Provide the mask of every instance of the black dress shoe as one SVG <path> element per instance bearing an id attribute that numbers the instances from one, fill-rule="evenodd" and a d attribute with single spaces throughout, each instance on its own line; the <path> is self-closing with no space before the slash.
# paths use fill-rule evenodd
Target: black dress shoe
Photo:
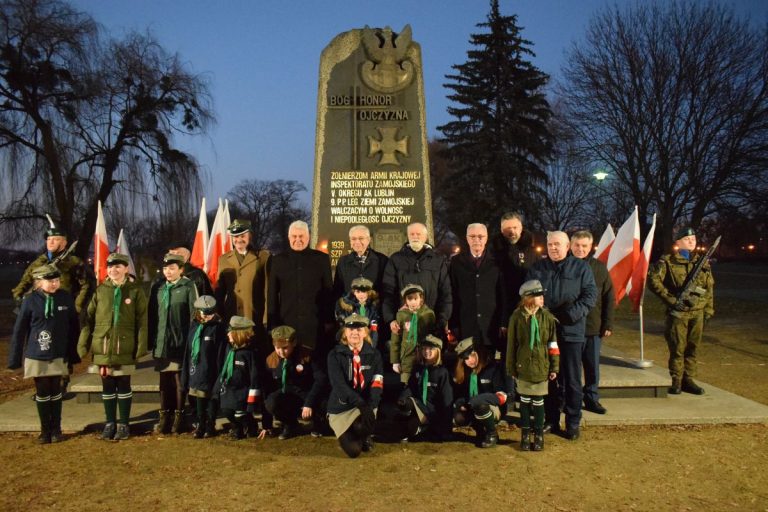
<path id="1" fill-rule="evenodd" d="M 598 414 L 606 414 L 607 409 L 598 402 L 585 402 L 584 409 L 591 412 Z"/>

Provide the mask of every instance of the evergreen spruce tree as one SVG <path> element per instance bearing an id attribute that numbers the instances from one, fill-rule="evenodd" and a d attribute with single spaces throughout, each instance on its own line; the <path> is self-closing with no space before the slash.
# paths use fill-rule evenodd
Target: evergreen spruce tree
<path id="1" fill-rule="evenodd" d="M 537 206 L 543 198 L 543 186 L 548 182 L 544 167 L 552 149 L 552 136 L 548 128 L 548 121 L 552 114 L 543 90 L 549 77 L 538 69 L 527 59 L 535 55 L 530 48 L 531 42 L 522 38 L 516 16 L 501 16 L 497 0 L 492 0 L 491 9 L 486 21 L 477 25 L 486 32 L 471 35 L 470 42 L 473 48 L 467 52 L 468 59 L 465 63 L 452 66 L 456 73 L 447 75 L 446 87 L 454 92 L 447 97 L 454 103 L 447 110 L 455 120 L 437 128 L 445 135 L 442 141 L 447 147 L 445 155 L 453 172 L 445 187 L 446 203 L 455 205 L 444 219 L 459 236 L 468 223 L 482 221 L 489 223 L 497 222 L 502 213 L 513 209 L 523 212 L 531 222 L 537 219 Z"/>

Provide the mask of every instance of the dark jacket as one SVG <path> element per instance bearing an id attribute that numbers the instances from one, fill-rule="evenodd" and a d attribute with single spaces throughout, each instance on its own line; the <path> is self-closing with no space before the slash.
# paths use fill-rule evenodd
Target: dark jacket
<path id="1" fill-rule="evenodd" d="M 450 260 L 449 272 L 452 289 L 452 307 L 453 311 L 449 325 L 457 339 L 463 339 L 471 336 L 485 345 L 500 349 L 499 331 L 502 326 L 506 327 L 507 319 L 504 314 L 507 310 L 505 284 L 502 272 L 494 257 L 487 250 L 480 260 L 479 268 L 475 263 L 475 258 L 467 251 L 458 254 Z"/>
<path id="2" fill-rule="evenodd" d="M 365 316 L 369 321 L 369 333 L 374 347 L 378 346 L 379 332 L 381 324 L 380 304 L 378 298 L 372 299 L 369 297 L 365 304 L 365 314 L 360 316 Z M 341 298 L 336 302 L 335 315 L 335 319 L 338 327 L 342 328 L 345 318 L 354 313 L 361 314 L 360 304 L 355 297 L 353 292 L 349 292 L 347 295 Z"/>
<path id="3" fill-rule="evenodd" d="M 30 359 L 46 361 L 62 358 L 70 365 L 80 361 L 76 351 L 79 328 L 78 317 L 72 297 L 69 293 L 61 289 L 52 294 L 54 304 L 53 315 L 47 319 L 45 313 L 46 293 L 38 289 L 25 297 L 15 323 L 11 339 L 8 358 L 8 368 L 15 369 L 21 367 L 22 355 Z"/>
<path id="4" fill-rule="evenodd" d="M 335 271 L 333 286 L 333 294 L 335 298 L 343 297 L 351 291 L 351 284 L 354 279 L 360 277 L 364 277 L 370 280 L 373 284 L 373 290 L 380 291 L 385 268 L 388 261 L 387 256 L 374 250 L 369 247 L 362 257 L 358 256 L 354 251 L 339 258 Z"/>
<path id="5" fill-rule="evenodd" d="M 280 391 L 297 395 L 303 399 L 303 407 L 314 408 L 318 406 L 327 385 L 327 378 L 321 364 L 315 361 L 310 350 L 305 347 L 297 346 L 288 359 L 281 359 L 276 352 L 272 352 L 266 359 L 266 369 L 264 381 L 264 389 L 267 396 L 273 392 Z M 282 389 L 282 369 L 287 365 L 285 389 Z"/>
<path id="6" fill-rule="evenodd" d="M 313 348 L 323 345 L 325 341 L 325 325 L 332 323 L 334 302 L 332 295 L 332 286 L 330 260 L 327 254 L 308 248 L 302 251 L 289 250 L 271 258 L 271 265 L 268 271 L 269 280 L 268 293 L 268 316 L 270 329 L 280 325 L 289 325 L 295 329 L 298 344 Z"/>
<path id="7" fill-rule="evenodd" d="M 506 371 L 508 375 L 531 382 L 542 382 L 547 380 L 550 373 L 559 373 L 559 350 L 556 339 L 556 318 L 545 308 L 538 309 L 535 315 L 539 326 L 539 343 L 535 342 L 532 348 L 530 342 L 530 316 L 527 311 L 522 308 L 517 308 L 511 316 L 508 328 L 508 344 L 506 356 Z"/>
<path id="8" fill-rule="evenodd" d="M 495 393 L 499 392 L 507 394 L 506 378 L 503 365 L 491 359 L 486 366 L 484 366 L 477 376 L 478 390 L 478 395 L 485 395 L 486 403 L 499 406 L 501 411 L 502 415 L 506 414 L 506 399 L 504 404 Z M 454 384 L 454 397 L 455 401 L 462 400 L 466 403 L 471 399 L 469 390 L 470 386 L 470 375 L 474 371 L 465 366 L 464 369 L 464 382 Z"/>
<path id="9" fill-rule="evenodd" d="M 189 330 L 187 346 L 185 350 L 181 376 L 182 386 L 185 390 L 194 389 L 213 394 L 223 359 L 228 344 L 226 330 L 221 319 L 217 314 L 212 320 L 204 324 L 199 324 L 197 320 L 193 320 Z M 199 350 L 197 361 L 192 361 L 192 345 L 195 334 L 200 325 L 202 325 Z"/>
<path id="10" fill-rule="evenodd" d="M 149 323 L 149 336 L 148 343 L 155 359 L 167 359 L 182 364 L 190 325 L 194 312 L 194 303 L 197 297 L 197 291 L 192 281 L 182 276 L 178 281 L 170 286 L 170 303 L 166 305 L 163 301 L 164 290 L 167 281 L 160 283 L 151 291 L 148 313 Z"/>
<path id="11" fill-rule="evenodd" d="M 408 384 L 401 393 L 400 398 L 404 399 L 412 397 L 415 398 L 425 406 L 425 413 L 428 415 L 438 411 L 444 411 L 450 408 L 453 402 L 453 391 L 450 373 L 444 366 L 425 366 L 420 364 L 415 366 L 409 379 Z M 423 400 L 423 387 L 422 377 L 427 370 L 427 399 L 425 403 Z"/>
<path id="12" fill-rule="evenodd" d="M 609 274 L 605 263 L 593 257 L 591 257 L 586 260 L 592 270 L 597 290 L 597 296 L 596 303 L 587 316 L 585 331 L 585 336 L 603 336 L 606 330 L 613 330 L 613 318 L 615 302 L 615 298 L 612 281 Z"/>
<path id="13" fill-rule="evenodd" d="M 213 289 L 211 285 L 210 280 L 204 270 L 194 266 L 188 262 L 184 264 L 183 271 L 183 275 L 192 281 L 197 291 L 198 296 L 207 295 L 213 295 Z"/>
<path id="14" fill-rule="evenodd" d="M 382 285 L 382 316 L 384 321 L 388 323 L 394 319 L 401 303 L 400 293 L 403 287 L 408 284 L 418 284 L 424 288 L 426 304 L 435 312 L 438 330 L 446 327 L 452 311 L 452 301 L 450 279 L 448 273 L 448 267 L 446 259 L 427 245 L 418 253 L 413 252 L 407 243 L 400 250 L 391 256 L 385 269 Z"/>
<path id="15" fill-rule="evenodd" d="M 230 344 L 228 344 L 221 370 L 216 383 L 217 394 L 220 401 L 220 407 L 224 409 L 253 412 L 255 406 L 261 399 L 261 391 L 259 377 L 258 355 L 249 345 L 236 349 Z M 231 351 L 235 352 L 233 371 L 229 380 L 224 379 L 224 365 L 227 357 Z"/>
<path id="16" fill-rule="evenodd" d="M 597 299 L 597 288 L 589 265 L 584 261 L 575 257 L 569 253 L 562 261 L 554 262 L 548 258 L 536 262 L 530 272 L 529 279 L 538 279 L 546 290 L 545 295 L 545 304 L 558 320 L 557 329 L 559 342 L 583 342 L 585 338 L 585 328 L 587 315 L 594 306 Z"/>
<path id="17" fill-rule="evenodd" d="M 364 343 L 359 354 L 364 383 L 354 388 L 353 381 L 353 353 L 347 345 L 341 344 L 335 346 L 327 356 L 327 367 L 328 377 L 331 387 L 331 391 L 328 403 L 328 414 L 337 414 L 345 412 L 359 406 L 368 404 L 373 410 L 378 407 L 383 391 L 383 365 L 380 353 L 368 343 Z"/>
<path id="18" fill-rule="evenodd" d="M 528 278 L 528 271 L 539 258 L 534 247 L 532 234 L 524 230 L 516 243 L 512 244 L 504 237 L 502 233 L 498 233 L 489 239 L 490 251 L 494 256 L 504 276 L 508 298 L 509 310 L 504 314 L 508 317 L 519 302 L 519 288 Z"/>

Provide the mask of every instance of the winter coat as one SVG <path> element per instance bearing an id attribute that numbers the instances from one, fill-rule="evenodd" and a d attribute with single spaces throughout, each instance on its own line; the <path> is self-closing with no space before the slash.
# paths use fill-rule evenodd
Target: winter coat
<path id="1" fill-rule="evenodd" d="M 365 316 L 369 321 L 369 333 L 374 347 L 378 346 L 378 334 L 381 322 L 380 306 L 378 298 L 373 299 L 369 298 L 365 304 Z M 344 319 L 353 313 L 360 314 L 360 304 L 355 297 L 353 292 L 349 292 L 346 296 L 341 298 L 336 302 L 335 315 L 336 322 L 339 327 L 343 328 Z"/>
<path id="2" fill-rule="evenodd" d="M 613 330 L 613 318 L 615 303 L 615 296 L 612 282 L 605 263 L 593 257 L 591 257 L 586 260 L 592 270 L 597 290 L 597 294 L 595 306 L 589 312 L 586 319 L 585 336 L 602 336 L 606 330 Z"/>
<path id="3" fill-rule="evenodd" d="M 298 344 L 313 348 L 325 344 L 325 326 L 333 321 L 333 303 L 330 260 L 327 254 L 313 249 L 306 249 L 302 251 L 295 251 L 289 250 L 272 258 L 269 273 L 269 288 L 268 313 L 270 329 L 280 325 L 289 325 L 295 329 Z"/>
<path id="4" fill-rule="evenodd" d="M 200 324 L 197 320 L 193 320 L 188 333 L 188 339 L 185 350 L 181 374 L 182 388 L 186 390 L 194 389 L 212 394 L 215 390 L 216 383 L 228 344 L 225 325 L 217 314 L 212 320 L 204 324 Z M 192 361 L 192 345 L 197 328 L 202 325 L 199 341 L 199 351 L 197 361 Z"/>
<path id="5" fill-rule="evenodd" d="M 266 359 L 266 370 L 264 380 L 264 391 L 266 396 L 277 391 L 299 395 L 303 400 L 303 407 L 316 408 L 321 400 L 327 386 L 327 378 L 322 365 L 313 359 L 311 351 L 305 347 L 297 346 L 288 359 L 281 359 L 274 350 Z M 287 366 L 285 389 L 283 391 L 282 374 L 283 366 Z"/>
<path id="6" fill-rule="evenodd" d="M 341 344 L 335 346 L 329 353 L 327 359 L 327 373 L 331 388 L 328 404 L 328 414 L 338 414 L 366 404 L 375 410 L 378 406 L 383 392 L 383 363 L 380 353 L 369 344 L 364 342 L 359 354 L 363 381 L 362 385 L 354 386 L 353 375 L 353 352 L 347 345 Z"/>
<path id="7" fill-rule="evenodd" d="M 695 255 L 689 260 L 677 254 L 668 254 L 663 256 L 651 267 L 648 277 L 648 287 L 666 303 L 669 311 L 675 305 L 677 295 L 683 291 L 683 286 L 688 275 L 692 270 L 701 255 Z M 714 315 L 713 295 L 714 279 L 708 262 L 697 277 L 695 284 L 706 291 L 701 298 L 691 307 L 685 311 L 694 312 L 703 311 L 706 318 Z"/>
<path id="8" fill-rule="evenodd" d="M 60 290 L 68 292 L 72 295 L 78 314 L 85 306 L 90 294 L 94 287 L 93 280 L 90 276 L 82 260 L 71 254 L 54 265 L 60 272 Z M 32 287 L 34 280 L 31 272 L 43 265 L 50 264 L 55 257 L 50 258 L 48 253 L 44 253 L 39 256 L 26 268 L 21 280 L 12 291 L 14 298 L 19 299 Z"/>
<path id="9" fill-rule="evenodd" d="M 183 271 L 183 276 L 191 280 L 195 286 L 198 296 L 207 295 L 214 295 L 213 289 L 211 285 L 210 280 L 205 271 L 192 265 L 192 264 L 188 262 L 184 264 Z"/>
<path id="10" fill-rule="evenodd" d="M 39 289 L 25 297 L 15 323 L 11 339 L 8 358 L 8 367 L 12 369 L 21 368 L 23 354 L 28 359 L 47 361 L 62 358 L 69 364 L 77 363 L 81 359 L 77 356 L 76 347 L 79 330 L 78 317 L 72 297 L 69 293 L 61 289 L 52 294 L 54 305 L 52 316 L 46 318 L 45 313 L 46 293 Z"/>
<path id="11" fill-rule="evenodd" d="M 500 407 L 502 415 L 506 414 L 506 397 L 503 403 L 495 393 L 500 392 L 506 396 L 507 391 L 505 370 L 503 366 L 491 359 L 477 375 L 478 395 L 486 395 L 486 402 L 493 405 Z M 470 376 L 474 370 L 464 366 L 464 382 L 454 384 L 454 398 L 457 403 L 460 399 L 464 403 L 468 403 L 472 397 L 470 397 Z"/>
<path id="12" fill-rule="evenodd" d="M 485 345 L 500 349 L 499 331 L 501 327 L 505 327 L 508 320 L 504 315 L 508 308 L 506 299 L 505 282 L 501 269 L 492 255 L 487 250 L 480 260 L 479 268 L 475 263 L 475 258 L 468 252 L 459 253 L 450 260 L 449 272 L 452 289 L 452 315 L 449 325 L 456 339 L 463 339 L 471 336 Z"/>
<path id="13" fill-rule="evenodd" d="M 114 295 L 116 286 L 111 279 L 107 278 L 97 288 L 87 308 L 85 324 L 81 331 L 78 343 L 78 355 L 83 358 L 90 351 L 93 355 L 93 363 L 97 365 L 132 365 L 136 363 L 137 358 L 145 354 L 147 350 L 148 322 L 148 303 L 140 284 L 126 279 L 121 288 L 121 299 L 117 324 L 114 324 Z"/>
<path id="14" fill-rule="evenodd" d="M 575 257 L 569 253 L 562 261 L 554 262 L 549 258 L 540 260 L 534 264 L 529 275 L 529 279 L 538 279 L 546 290 L 545 295 L 545 305 L 557 319 L 558 342 L 585 342 L 585 333 L 586 317 L 597 301 L 597 288 L 589 265 L 584 261 Z"/>
<path id="15" fill-rule="evenodd" d="M 261 399 L 262 395 L 260 385 L 258 354 L 249 344 L 240 348 L 235 348 L 230 344 L 228 344 L 216 384 L 217 395 L 220 402 L 220 408 L 228 410 L 253 412 L 256 405 Z M 232 376 L 227 380 L 224 376 L 224 367 L 228 354 L 234 350 L 234 362 Z"/>
<path id="16" fill-rule="evenodd" d="M 509 310 L 505 312 L 507 319 L 519 302 L 519 288 L 528 279 L 528 273 L 531 267 L 539 258 L 535 250 L 533 237 L 530 232 L 523 230 L 517 242 L 513 244 L 500 233 L 492 236 L 489 242 L 490 250 L 502 271 L 506 285 Z"/>
<path id="17" fill-rule="evenodd" d="M 409 341 L 408 335 L 412 328 L 411 321 L 413 314 L 410 310 L 405 309 L 401 309 L 397 314 L 396 320 L 401 330 L 400 334 L 392 334 L 390 345 L 390 360 L 392 364 L 400 363 L 402 373 L 410 373 L 412 368 L 419 342 L 425 339 L 427 335 L 433 333 L 435 326 L 435 316 L 433 311 L 424 304 L 416 312 L 418 324 L 417 325 L 417 339 L 415 343 Z"/>
<path id="18" fill-rule="evenodd" d="M 530 382 L 542 382 L 547 380 L 550 373 L 559 373 L 559 349 L 556 338 L 556 318 L 545 308 L 539 308 L 535 314 L 539 326 L 540 340 L 531 347 L 530 340 L 530 315 L 524 308 L 517 308 L 511 316 L 508 328 L 508 341 L 506 357 L 506 374 Z"/>
<path id="19" fill-rule="evenodd" d="M 387 256 L 374 250 L 369 247 L 361 258 L 354 251 L 339 258 L 336 266 L 333 284 L 333 294 L 334 298 L 339 298 L 348 294 L 351 290 L 351 284 L 353 280 L 359 277 L 363 277 L 369 279 L 373 284 L 373 289 L 377 290 L 381 290 L 382 281 L 385 267 L 388 261 Z"/>
<path id="20" fill-rule="evenodd" d="M 400 399 L 415 398 L 425 406 L 427 414 L 439 411 L 444 411 L 450 408 L 453 402 L 453 392 L 451 376 L 449 371 L 443 365 L 431 366 L 426 366 L 419 364 L 414 367 L 407 385 L 401 393 Z M 423 400 L 422 375 L 423 375 L 427 369 L 427 399 L 425 403 Z"/>
<path id="21" fill-rule="evenodd" d="M 167 306 L 163 302 L 164 288 L 167 281 L 160 283 L 151 291 L 148 310 L 149 348 L 153 353 L 154 359 L 167 359 L 179 363 L 183 360 L 190 324 L 194 314 L 194 303 L 197 298 L 197 291 L 192 281 L 182 276 L 177 282 L 172 284 L 170 288 L 170 302 Z"/>
<path id="22" fill-rule="evenodd" d="M 400 250 L 391 256 L 385 268 L 382 284 L 382 316 L 384 321 L 388 323 L 395 319 L 398 310 L 403 301 L 399 293 L 408 284 L 419 284 L 424 290 L 425 302 L 435 313 L 438 330 L 446 327 L 452 311 L 452 302 L 451 287 L 446 259 L 427 245 L 417 254 L 406 243 Z"/>

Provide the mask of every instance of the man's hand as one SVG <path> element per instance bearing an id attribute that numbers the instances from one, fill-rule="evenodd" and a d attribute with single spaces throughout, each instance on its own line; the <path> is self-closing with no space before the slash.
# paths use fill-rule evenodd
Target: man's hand
<path id="1" fill-rule="evenodd" d="M 301 413 L 302 419 L 306 420 L 311 418 L 312 416 L 312 408 L 308 407 L 302 407 L 302 409 Z"/>

